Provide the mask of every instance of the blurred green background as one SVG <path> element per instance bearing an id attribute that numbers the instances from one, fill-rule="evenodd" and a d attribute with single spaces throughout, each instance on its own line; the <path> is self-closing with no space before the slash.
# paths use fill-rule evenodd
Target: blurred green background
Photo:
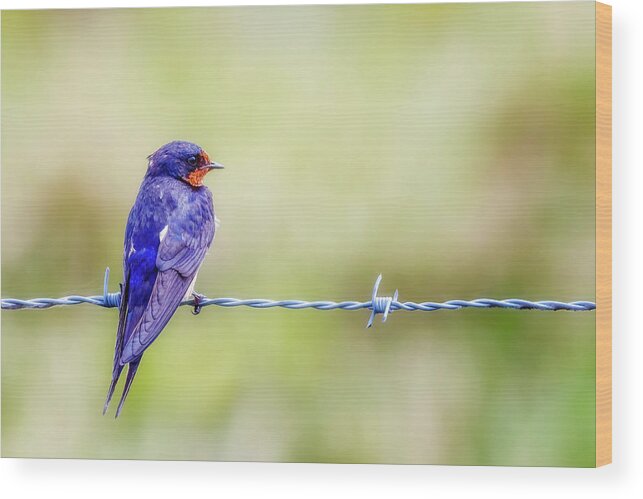
<path id="1" fill-rule="evenodd" d="M 2 297 L 27 297 L 101 294 L 104 267 L 112 267 L 112 291 L 119 281 L 124 225 L 146 167 L 146 156 L 164 143 L 178 138 L 198 143 L 228 168 L 207 178 L 222 225 L 198 279 L 197 290 L 212 297 L 368 300 L 376 274 L 383 273 L 382 295 L 399 288 L 402 300 L 420 301 L 478 297 L 573 300 L 594 300 L 594 2 L 551 3 L 28 11 L 2 12 Z M 594 314 L 499 310 L 393 314 L 386 323 L 364 330 L 369 312 L 269 310 L 208 308 L 197 318 L 184 306 L 145 356 L 121 419 L 100 415 L 110 376 L 117 311 L 85 305 L 47 310 L 2 312 L 2 450 L 3 456 L 592 466 L 594 462 Z"/>

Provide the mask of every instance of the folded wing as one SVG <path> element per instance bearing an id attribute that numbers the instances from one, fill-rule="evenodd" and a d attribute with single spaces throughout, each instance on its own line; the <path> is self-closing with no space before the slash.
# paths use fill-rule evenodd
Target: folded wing
<path id="1" fill-rule="evenodd" d="M 140 319 L 123 347 L 120 362 L 123 365 L 140 357 L 144 351 L 159 335 L 177 309 L 190 286 L 205 256 L 214 235 L 214 224 L 207 224 L 196 237 L 191 237 L 184 231 L 170 228 L 159 245 L 156 261 L 158 272 L 148 303 Z"/>

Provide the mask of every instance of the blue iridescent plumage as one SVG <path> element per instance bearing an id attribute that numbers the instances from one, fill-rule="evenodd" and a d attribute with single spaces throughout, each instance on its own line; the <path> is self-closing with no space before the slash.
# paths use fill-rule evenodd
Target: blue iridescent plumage
<path id="1" fill-rule="evenodd" d="M 144 352 L 163 330 L 184 297 L 192 291 L 197 272 L 214 238 L 215 230 L 215 216 L 211 192 L 201 182 L 207 171 L 223 166 L 210 161 L 208 155 L 198 146 L 188 142 L 177 141 L 165 145 L 149 157 L 148 169 L 127 222 L 124 247 L 122 295 L 112 377 L 103 413 L 106 412 L 122 370 L 128 364 L 128 371 L 123 393 L 116 412 L 117 418 L 121 411 Z"/>

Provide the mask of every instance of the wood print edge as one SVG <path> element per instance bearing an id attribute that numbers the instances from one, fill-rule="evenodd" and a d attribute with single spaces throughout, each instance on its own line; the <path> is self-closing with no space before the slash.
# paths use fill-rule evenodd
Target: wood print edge
<path id="1" fill-rule="evenodd" d="M 597 303 L 596 326 L 596 467 L 611 463 L 612 459 L 612 285 L 611 269 L 612 263 L 611 221 L 612 217 L 612 104 L 612 6 L 596 2 L 596 198 L 596 299 Z"/>

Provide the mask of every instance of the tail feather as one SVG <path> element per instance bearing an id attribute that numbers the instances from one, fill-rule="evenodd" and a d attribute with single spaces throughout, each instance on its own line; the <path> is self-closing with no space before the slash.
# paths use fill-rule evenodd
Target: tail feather
<path id="1" fill-rule="evenodd" d="M 102 414 L 105 415 L 107 411 L 115 389 L 122 371 L 123 366 L 118 365 L 114 370 L 112 376 L 112 380 L 109 387 L 107 395 Z"/>
<path id="2" fill-rule="evenodd" d="M 125 279 L 125 284 L 120 284 L 121 298 L 121 302 L 119 308 L 119 320 L 116 341 L 113 364 L 112 379 L 108 391 L 102 414 L 106 414 L 121 373 L 124 367 L 120 362 L 126 323 L 128 310 L 129 286 L 129 278 L 126 274 Z"/>
<path id="3" fill-rule="evenodd" d="M 114 418 L 118 418 L 122 410 L 125 401 L 130 389 L 140 363 L 140 358 L 137 360 L 129 363 L 127 375 L 122 395 Z"/>

